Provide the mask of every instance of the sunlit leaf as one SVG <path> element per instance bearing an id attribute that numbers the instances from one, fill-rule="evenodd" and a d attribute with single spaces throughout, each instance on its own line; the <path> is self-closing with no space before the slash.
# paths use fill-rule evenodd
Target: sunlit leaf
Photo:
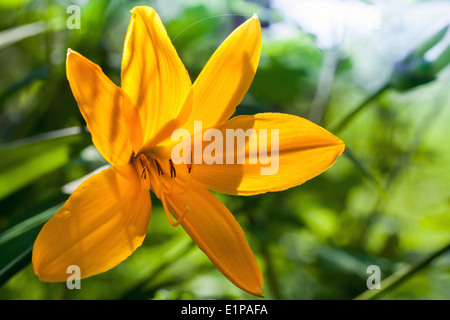
<path id="1" fill-rule="evenodd" d="M 89 134 L 83 132 L 78 128 L 71 128 L 52 132 L 35 137 L 26 139 L 13 143 L 0 145 L 0 199 L 5 197 L 45 175 L 61 167 L 69 162 L 73 154 L 90 144 Z"/>
<path id="2" fill-rule="evenodd" d="M 44 33 L 50 30 L 59 30 L 65 27 L 65 25 L 61 19 L 53 19 L 48 21 L 39 21 L 24 25 L 19 26 L 5 30 L 0 32 L 0 49 L 4 48 L 20 41 L 27 38 L 40 34 Z"/>

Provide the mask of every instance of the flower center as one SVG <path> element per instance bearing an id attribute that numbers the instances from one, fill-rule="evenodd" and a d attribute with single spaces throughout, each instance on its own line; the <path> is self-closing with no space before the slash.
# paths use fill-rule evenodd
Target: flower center
<path id="1" fill-rule="evenodd" d="M 190 163 L 183 168 L 183 165 L 178 165 L 178 171 L 172 160 L 173 159 L 159 159 L 153 154 L 149 153 L 141 154 L 134 158 L 134 162 L 136 169 L 140 175 L 141 183 L 142 187 L 147 190 L 152 189 L 156 195 L 161 200 L 167 219 L 172 226 L 178 226 L 182 221 L 189 209 L 187 205 L 182 213 L 177 206 L 172 206 L 172 214 L 178 217 L 176 221 L 173 220 L 167 203 L 166 195 L 172 195 L 180 196 L 184 194 L 188 191 L 192 180 L 190 174 L 192 170 L 192 166 Z"/>

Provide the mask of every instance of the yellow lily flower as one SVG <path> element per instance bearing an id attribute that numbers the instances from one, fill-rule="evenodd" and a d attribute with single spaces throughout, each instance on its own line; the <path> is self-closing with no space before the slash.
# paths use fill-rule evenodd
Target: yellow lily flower
<path id="1" fill-rule="evenodd" d="M 173 225 L 180 224 L 212 262 L 232 283 L 249 293 L 263 296 L 263 276 L 242 230 L 229 210 L 209 190 L 235 195 L 250 195 L 283 190 L 301 184 L 329 168 L 345 148 L 342 141 L 324 129 L 302 118 L 285 114 L 270 113 L 230 118 L 251 84 L 259 61 L 261 46 L 261 29 L 256 15 L 237 28 L 218 48 L 193 84 L 184 66 L 176 52 L 157 13 L 150 7 L 135 7 L 133 11 L 125 41 L 121 71 L 121 88 L 112 83 L 98 66 L 69 48 L 67 58 L 67 76 L 73 93 L 90 132 L 95 146 L 112 166 L 86 179 L 73 193 L 61 209 L 46 223 L 35 241 L 32 258 L 34 272 L 43 281 L 67 281 L 67 266 L 79 265 L 82 279 L 111 269 L 129 256 L 141 245 L 148 230 L 151 212 L 150 188 L 162 202 L 169 222 Z M 248 163 L 232 164 L 225 161 L 177 164 L 170 157 L 175 143 L 170 136 L 175 129 L 183 129 L 195 136 L 194 121 L 202 121 L 203 129 L 215 128 L 224 134 L 229 129 L 277 129 L 279 141 L 279 168 L 276 174 L 261 175 L 262 163 Z M 250 158 L 250 150 L 247 145 L 244 150 L 246 161 Z"/>

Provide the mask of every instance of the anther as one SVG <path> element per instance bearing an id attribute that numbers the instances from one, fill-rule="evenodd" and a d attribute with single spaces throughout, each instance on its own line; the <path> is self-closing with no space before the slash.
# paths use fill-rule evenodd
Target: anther
<path id="1" fill-rule="evenodd" d="M 149 176 L 150 164 L 148 160 L 145 155 L 141 154 L 139 159 L 143 168 L 141 174 L 141 184 L 144 189 L 149 190 L 150 188 L 150 181 L 146 178 Z"/>
<path id="2" fill-rule="evenodd" d="M 176 176 L 176 171 L 171 158 L 170 160 L 169 158 L 170 170 L 171 178 L 177 177 Z"/>
<path id="3" fill-rule="evenodd" d="M 146 179 L 147 177 L 147 171 L 149 170 L 150 166 L 150 164 L 145 156 L 146 155 L 141 154 L 140 157 L 140 161 L 143 168 L 141 175 L 141 178 Z"/>
<path id="4" fill-rule="evenodd" d="M 190 154 L 190 163 L 187 164 L 188 173 L 191 173 L 192 167 L 192 151 Z"/>
<path id="5" fill-rule="evenodd" d="M 154 162 L 157 168 L 158 174 L 160 176 L 164 174 L 164 173 L 158 160 L 156 159 L 154 159 Z"/>

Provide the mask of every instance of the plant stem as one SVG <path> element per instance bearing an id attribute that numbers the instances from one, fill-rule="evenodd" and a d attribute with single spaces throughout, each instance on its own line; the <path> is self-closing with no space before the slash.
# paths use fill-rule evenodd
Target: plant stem
<path id="1" fill-rule="evenodd" d="M 269 287 L 274 299 L 277 300 L 283 300 L 283 299 L 278 283 L 276 274 L 272 260 L 269 250 L 269 245 L 267 244 L 261 244 L 260 248 L 265 265 L 266 269 L 265 269 Z"/>
<path id="2" fill-rule="evenodd" d="M 339 123 L 331 130 L 329 130 L 335 134 L 336 134 L 346 127 L 351 120 L 365 108 L 374 100 L 387 90 L 390 86 L 387 82 L 385 85 L 384 85 L 366 99 L 357 107 L 353 110 Z"/>
<path id="3" fill-rule="evenodd" d="M 355 300 L 369 300 L 376 299 L 380 297 L 393 289 L 421 270 L 425 268 L 433 261 L 440 256 L 447 252 L 450 248 L 450 243 L 449 243 L 434 253 L 409 267 L 401 270 L 391 275 L 381 282 L 381 289 L 369 289 L 364 292 L 355 298 Z"/>

